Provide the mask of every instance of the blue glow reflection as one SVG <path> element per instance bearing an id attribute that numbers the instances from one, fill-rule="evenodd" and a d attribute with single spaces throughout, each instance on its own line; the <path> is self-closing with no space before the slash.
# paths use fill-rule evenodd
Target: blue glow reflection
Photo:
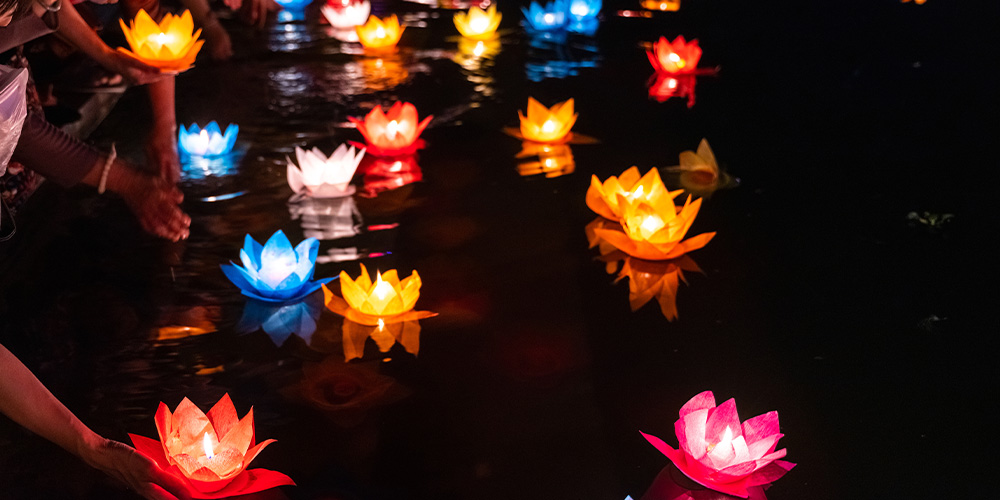
<path id="1" fill-rule="evenodd" d="M 238 333 L 249 333 L 262 329 L 269 336 L 276 346 L 282 346 L 292 334 L 296 335 L 309 344 L 317 326 L 317 321 L 323 307 L 323 299 L 317 294 L 293 303 L 280 304 L 268 303 L 255 300 L 248 300 L 244 309 L 242 317 L 235 328 Z"/>

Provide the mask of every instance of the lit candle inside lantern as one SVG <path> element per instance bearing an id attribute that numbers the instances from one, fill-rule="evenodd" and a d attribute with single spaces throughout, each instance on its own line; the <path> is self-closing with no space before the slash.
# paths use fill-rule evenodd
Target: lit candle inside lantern
<path id="1" fill-rule="evenodd" d="M 349 121 L 354 124 L 367 141 L 369 154 L 377 156 L 395 156 L 414 153 L 424 142 L 418 140 L 420 134 L 432 119 L 431 115 L 419 122 L 416 108 L 410 103 L 395 102 L 388 112 L 383 112 L 381 107 L 377 106 L 362 119 L 348 117 Z"/>
<path id="2" fill-rule="evenodd" d="M 211 460 L 215 456 L 213 451 L 212 442 L 211 438 L 208 432 L 204 433 L 203 446 L 207 459 Z"/>
<path id="3" fill-rule="evenodd" d="M 672 42 L 668 42 L 665 37 L 661 37 L 653 46 L 653 50 L 647 51 L 647 55 L 652 65 L 658 72 L 673 74 L 694 72 L 700 59 L 702 52 L 697 40 L 686 41 L 683 36 L 679 36 Z"/>
<path id="4" fill-rule="evenodd" d="M 522 8 L 528 28 L 535 31 L 552 31 L 563 27 L 567 24 L 570 9 L 565 0 L 554 0 L 548 3 L 544 7 L 534 0 L 528 8 L 522 7 Z"/>
<path id="5" fill-rule="evenodd" d="M 432 316 L 433 313 L 413 311 L 421 285 L 420 277 L 415 270 L 410 276 L 400 280 L 396 269 L 390 270 L 385 273 L 377 272 L 375 280 L 371 280 L 370 275 L 362 263 L 360 276 L 355 280 L 342 270 L 340 277 L 342 299 L 333 295 L 328 288 L 324 289 L 328 308 L 356 322 L 373 326 L 387 324 Z"/>
<path id="6" fill-rule="evenodd" d="M 641 4 L 645 9 L 664 11 L 678 11 L 680 7 L 680 0 L 644 0 Z"/>
<path id="7" fill-rule="evenodd" d="M 377 50 L 388 50 L 393 49 L 398 42 L 405 27 L 400 25 L 398 19 L 394 14 L 384 19 L 380 19 L 372 15 L 364 25 L 360 25 L 355 28 L 360 42 L 365 48 Z"/>
<path id="8" fill-rule="evenodd" d="M 380 300 L 384 300 L 389 294 L 393 292 L 393 287 L 387 282 L 383 280 L 379 271 L 377 271 L 377 277 L 376 284 L 373 290 L 373 292 Z"/>
<path id="9" fill-rule="evenodd" d="M 396 120 L 392 120 L 387 124 L 386 129 L 386 136 L 390 141 L 395 139 L 399 131 L 399 124 Z"/>
<path id="10" fill-rule="evenodd" d="M 384 39 L 386 37 L 386 33 L 385 29 L 381 26 L 380 26 L 376 29 L 375 33 L 375 37 L 380 39 Z"/>
<path id="11" fill-rule="evenodd" d="M 144 10 L 140 10 L 130 24 L 126 25 L 123 19 L 119 21 L 132 52 L 120 48 L 118 49 L 150 65 L 169 71 L 183 71 L 189 68 L 193 62 L 204 41 L 198 40 L 201 30 L 194 31 L 193 20 L 189 11 L 184 11 L 179 17 L 166 13 L 158 25 Z"/>
<path id="12" fill-rule="evenodd" d="M 523 139 L 541 143 L 565 142 L 577 117 L 574 113 L 574 101 L 571 99 L 547 108 L 533 98 L 529 98 L 528 106 L 526 115 L 519 112 L 520 122 L 520 131 Z"/>
<path id="13" fill-rule="evenodd" d="M 550 13 L 545 13 L 547 14 L 544 14 L 543 18 L 546 24 L 552 24 L 555 22 L 555 18 L 554 14 Z"/>
<path id="14" fill-rule="evenodd" d="M 456 27 L 462 36 L 471 39 L 486 39 L 494 36 L 501 20 L 502 16 L 496 12 L 496 5 L 491 5 L 486 11 L 476 6 L 471 7 L 468 12 L 458 12 L 454 15 L 453 20 Z"/>

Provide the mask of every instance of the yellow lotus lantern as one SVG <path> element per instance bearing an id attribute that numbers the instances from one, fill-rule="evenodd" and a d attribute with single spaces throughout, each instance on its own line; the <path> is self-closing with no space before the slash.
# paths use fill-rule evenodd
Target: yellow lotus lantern
<path id="1" fill-rule="evenodd" d="M 596 235 L 620 250 L 632 256 L 649 260 L 663 260 L 675 258 L 704 246 L 714 237 L 715 233 L 705 233 L 682 241 L 697 216 L 702 199 L 692 201 L 690 195 L 682 208 L 678 211 L 671 196 L 663 196 L 648 202 L 643 200 L 631 201 L 619 193 L 618 204 L 621 215 L 621 230 L 598 228 L 594 230 Z"/>
<path id="2" fill-rule="evenodd" d="M 651 10 L 668 11 L 678 11 L 680 7 L 681 1 L 679 0 L 643 0 L 641 4 L 643 8 Z"/>
<path id="3" fill-rule="evenodd" d="M 547 108 L 533 98 L 529 97 L 527 115 L 518 112 L 520 120 L 520 131 L 523 139 L 536 142 L 546 143 L 565 142 L 571 137 L 570 131 L 576 120 L 578 115 L 574 113 L 574 100 L 570 99 Z"/>
<path id="4" fill-rule="evenodd" d="M 586 194 L 586 202 L 588 207 L 601 216 L 611 220 L 620 220 L 621 210 L 619 203 L 619 197 L 623 197 L 629 202 L 644 201 L 648 203 L 656 203 L 660 197 L 667 196 L 672 200 L 684 190 L 668 191 L 655 167 L 640 178 L 638 167 L 633 166 L 617 177 L 611 176 L 601 184 L 596 175 L 592 177 L 591 185 Z"/>
<path id="5" fill-rule="evenodd" d="M 463 37 L 480 40 L 488 39 L 494 36 L 502 17 L 496 10 L 496 6 L 494 3 L 485 11 L 476 6 L 472 6 L 467 13 L 463 12 L 457 12 L 453 19 L 456 27 Z"/>
<path id="6" fill-rule="evenodd" d="M 190 68 L 205 41 L 198 40 L 201 30 L 194 31 L 194 26 L 190 11 L 185 10 L 179 17 L 166 13 L 158 25 L 144 10 L 140 10 L 129 27 L 120 19 L 122 30 L 132 51 L 130 52 L 122 48 L 117 49 L 146 63 L 166 71 L 179 72 Z"/>
<path id="7" fill-rule="evenodd" d="M 398 42 L 405 27 L 400 25 L 396 15 L 392 15 L 384 19 L 381 19 L 375 16 L 371 16 L 365 24 L 356 27 L 360 43 L 367 49 L 379 51 L 385 51 L 393 49 Z"/>
<path id="8" fill-rule="evenodd" d="M 324 291 L 327 308 L 357 323 L 365 325 L 381 325 L 430 317 L 437 314 L 425 311 L 413 311 L 422 282 L 416 270 L 407 278 L 400 281 L 397 270 L 390 270 L 385 273 L 377 272 L 374 282 L 362 263 L 360 276 L 354 281 L 344 270 L 340 275 L 342 298 L 336 296 L 324 285 Z"/>

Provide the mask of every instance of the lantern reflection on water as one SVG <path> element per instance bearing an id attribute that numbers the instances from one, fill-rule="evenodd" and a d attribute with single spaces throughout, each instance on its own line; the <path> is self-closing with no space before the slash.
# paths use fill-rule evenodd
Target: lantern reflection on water
<path id="1" fill-rule="evenodd" d="M 671 463 L 659 472 L 646 492 L 639 500 L 732 500 L 734 497 L 706 488 L 687 477 Z M 753 486 L 747 488 L 748 495 L 747 500 L 768 500 L 764 491 L 770 484 Z"/>
<path id="2" fill-rule="evenodd" d="M 317 296 L 310 296 L 297 302 L 277 304 L 261 302 L 256 300 L 248 300 L 244 308 L 243 314 L 235 329 L 238 333 L 249 333 L 262 329 L 277 346 L 282 346 L 294 333 L 308 344 L 312 336 L 316 332 L 317 321 L 323 306 L 322 299 Z"/>
<path id="3" fill-rule="evenodd" d="M 322 241 L 327 241 L 353 237 L 361 232 L 362 218 L 353 197 L 348 196 L 339 198 L 315 198 L 294 196 L 289 202 L 289 210 L 292 220 L 300 220 L 304 236 Z"/>
<path id="4" fill-rule="evenodd" d="M 192 496 L 199 498 L 220 498 L 257 492 L 283 485 L 295 485 L 289 477 L 281 473 L 264 469 L 246 470 L 249 464 L 273 439 L 256 444 L 252 407 L 243 419 L 239 419 L 228 393 L 206 414 L 185 397 L 172 414 L 162 401 L 154 417 L 160 441 L 129 434 L 138 452 L 153 460 L 165 472 L 179 478 Z"/>
<path id="5" fill-rule="evenodd" d="M 690 108 L 694 106 L 695 102 L 695 93 L 696 79 L 695 75 L 674 75 L 658 72 L 649 80 L 649 97 L 659 102 L 664 102 L 672 98 L 678 98 L 682 99 L 687 98 L 687 107 Z"/>
<path id="6" fill-rule="evenodd" d="M 522 141 L 522 151 L 515 156 L 520 160 L 517 167 L 518 173 L 523 176 L 543 175 L 548 178 L 557 177 L 575 172 L 575 163 L 570 146 L 566 144 L 545 144 L 528 141 Z"/>
<path id="7" fill-rule="evenodd" d="M 680 8 L 681 0 L 642 0 L 641 5 L 644 9 L 664 11 L 678 11 Z"/>
<path id="8" fill-rule="evenodd" d="M 158 24 L 141 8 L 129 25 L 125 24 L 124 20 L 119 20 L 123 32 L 132 51 L 130 52 L 122 48 L 117 49 L 152 66 L 171 72 L 180 72 L 190 68 L 204 42 L 198 39 L 202 29 L 195 31 L 190 11 L 186 10 L 179 16 L 167 13 Z"/>
<path id="9" fill-rule="evenodd" d="M 371 338 L 375 343 L 380 353 L 384 355 L 388 354 L 394 345 L 400 345 L 407 353 L 417 356 L 419 352 L 421 327 L 418 320 L 411 320 L 392 322 L 380 321 L 375 325 L 360 324 L 346 318 L 342 325 L 344 357 L 345 362 L 363 358 L 367 339 Z"/>
<path id="10" fill-rule="evenodd" d="M 409 156 L 397 157 L 388 159 L 376 158 L 366 167 L 363 182 L 363 187 L 366 195 L 374 196 L 383 191 L 396 189 L 422 180 L 422 171 L 414 154 Z"/>

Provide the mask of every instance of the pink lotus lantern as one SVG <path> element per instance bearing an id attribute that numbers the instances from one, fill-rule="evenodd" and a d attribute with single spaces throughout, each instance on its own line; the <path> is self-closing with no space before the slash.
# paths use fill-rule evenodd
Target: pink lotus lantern
<path id="1" fill-rule="evenodd" d="M 775 450 L 778 440 L 784 435 L 779 432 L 778 413 L 774 411 L 740 422 L 734 399 L 729 400 L 717 407 L 712 391 L 706 391 L 694 397 L 679 410 L 680 419 L 674 425 L 679 444 L 677 451 L 657 437 L 641 433 L 649 442 L 672 461 L 686 476 L 704 486 L 725 494 L 748 498 L 751 487 L 767 484 L 777 480 L 794 467 L 794 463 L 778 460 L 786 455 L 786 449 Z"/>
<path id="2" fill-rule="evenodd" d="M 695 72 L 703 51 L 698 44 L 698 40 L 686 41 L 683 36 L 679 36 L 669 43 L 666 38 L 662 37 L 655 43 L 652 51 L 647 51 L 647 55 L 652 65 L 658 73 L 683 74 Z"/>
<path id="3" fill-rule="evenodd" d="M 378 105 L 362 119 L 348 117 L 349 121 L 354 124 L 367 141 L 367 153 L 377 156 L 396 156 L 413 154 L 418 149 L 423 146 L 423 141 L 417 139 L 433 117 L 432 115 L 425 117 L 423 121 L 418 121 L 418 114 L 415 105 L 397 101 L 385 114 Z"/>

